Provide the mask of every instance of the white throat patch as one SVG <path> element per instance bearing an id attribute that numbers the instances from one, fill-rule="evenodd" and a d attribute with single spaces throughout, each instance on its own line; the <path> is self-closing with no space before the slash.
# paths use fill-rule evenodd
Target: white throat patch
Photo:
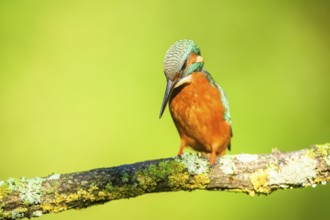
<path id="1" fill-rule="evenodd" d="M 184 84 L 189 83 L 192 81 L 192 77 L 191 74 L 179 80 L 177 84 L 176 84 L 174 88 L 176 88 Z"/>

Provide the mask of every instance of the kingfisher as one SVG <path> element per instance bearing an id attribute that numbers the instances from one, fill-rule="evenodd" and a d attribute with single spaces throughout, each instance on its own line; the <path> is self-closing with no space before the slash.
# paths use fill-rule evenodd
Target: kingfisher
<path id="1" fill-rule="evenodd" d="M 231 139 L 233 135 L 232 128 L 232 123 L 227 99 L 224 90 L 215 82 L 210 73 L 203 68 L 204 62 L 200 49 L 193 40 L 184 39 L 176 41 L 166 52 L 164 63 L 164 73 L 166 77 L 167 84 L 160 112 L 160 118 L 162 117 L 165 107 L 169 102 L 169 109 L 174 122 L 181 138 L 181 142 L 178 156 L 182 155 L 185 147 L 189 147 L 199 152 L 210 154 L 209 161 L 212 166 L 216 162 L 216 157 L 225 155 L 227 149 L 231 150 Z"/>

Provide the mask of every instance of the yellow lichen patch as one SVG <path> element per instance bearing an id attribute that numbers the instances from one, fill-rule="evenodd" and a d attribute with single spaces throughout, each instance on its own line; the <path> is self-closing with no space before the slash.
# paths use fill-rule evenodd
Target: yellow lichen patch
<path id="1" fill-rule="evenodd" d="M 77 193 L 65 195 L 61 196 L 64 202 L 65 201 L 67 203 L 71 202 L 76 201 L 80 198 L 84 191 L 77 190 L 79 191 Z"/>
<path id="2" fill-rule="evenodd" d="M 138 180 L 140 187 L 142 187 L 143 190 L 152 189 L 157 186 L 157 184 L 155 180 L 150 176 L 149 176 L 144 173 L 139 173 L 136 175 L 136 179 Z"/>
<path id="3" fill-rule="evenodd" d="M 66 205 L 59 204 L 54 206 L 53 205 L 53 209 L 49 212 L 58 213 L 64 211 L 68 209 Z"/>
<path id="4" fill-rule="evenodd" d="M 68 197 L 71 199 L 70 197 L 64 194 L 57 194 L 56 192 L 55 197 L 56 198 L 53 202 L 53 204 L 46 204 L 42 206 L 43 210 L 48 210 L 49 212 L 53 212 L 55 213 L 60 212 L 66 210 L 67 210 L 66 200 L 67 198 Z"/>
<path id="5" fill-rule="evenodd" d="M 315 153 L 314 149 L 309 149 L 306 154 L 306 155 L 312 159 L 314 159 L 316 157 L 316 153 Z"/>
<path id="6" fill-rule="evenodd" d="M 202 173 L 198 175 L 193 176 L 195 177 L 193 179 L 194 185 L 193 183 L 192 188 L 197 188 L 201 189 L 206 187 L 205 186 L 209 183 L 210 183 L 210 180 L 207 174 L 206 173 Z"/>
<path id="7" fill-rule="evenodd" d="M 54 207 L 53 205 L 46 203 L 48 204 L 42 204 L 41 207 L 42 211 L 47 213 L 52 211 Z"/>
<path id="8" fill-rule="evenodd" d="M 327 178 L 320 176 L 318 176 L 312 181 L 316 184 L 324 184 L 324 182 L 327 182 Z"/>
<path id="9" fill-rule="evenodd" d="M 0 201 L 1 201 L 6 197 L 9 192 L 10 194 L 10 189 L 9 191 L 7 184 L 4 183 L 4 180 L 1 184 L 0 182 Z"/>
<path id="10" fill-rule="evenodd" d="M 6 211 L 0 210 L 0 216 L 4 219 L 10 219 L 13 215 L 14 214 L 10 211 Z"/>
<path id="11" fill-rule="evenodd" d="M 328 166 L 330 166 L 330 145 L 328 142 L 327 144 L 321 145 L 316 145 L 317 149 L 317 153 L 322 157 L 323 157 L 323 158 Z"/>
<path id="12" fill-rule="evenodd" d="M 189 178 L 188 174 L 186 172 L 184 173 L 178 173 L 174 175 L 170 175 L 168 178 L 169 184 L 171 187 L 172 188 L 177 189 L 182 187 L 186 185 L 186 182 Z"/>
<path id="13" fill-rule="evenodd" d="M 313 159 L 317 156 L 322 157 L 327 162 L 328 162 L 327 159 L 329 158 L 330 152 L 330 144 L 328 143 L 321 145 L 315 145 L 315 146 L 310 148 L 307 153 L 307 156 L 309 156 Z M 313 155 L 314 153 L 314 157 L 312 157 Z M 330 166 L 330 163 L 328 163 L 329 164 Z"/>
<path id="14" fill-rule="evenodd" d="M 98 197 L 93 193 L 99 189 L 95 186 L 91 186 L 90 188 L 86 190 L 80 188 L 76 193 L 66 194 L 58 194 L 57 193 L 56 198 L 52 203 L 54 204 L 46 204 L 42 206 L 42 210 L 49 212 L 59 212 L 67 209 L 68 208 L 66 204 L 76 201 L 83 199 L 82 200 L 91 202 L 102 199 L 106 196 L 104 192 L 102 193 L 104 194 L 102 198 Z"/>
<path id="15" fill-rule="evenodd" d="M 23 213 L 28 211 L 29 210 L 25 207 L 17 207 L 15 210 L 18 212 Z"/>
<path id="16" fill-rule="evenodd" d="M 104 191 L 99 191 L 98 194 L 98 198 L 101 200 L 107 199 L 108 197 L 107 193 L 103 192 Z"/>
<path id="17" fill-rule="evenodd" d="M 108 193 L 108 198 L 111 200 L 126 198 L 134 197 L 138 195 L 140 195 L 146 192 L 146 190 L 142 189 L 142 187 L 137 185 L 137 186 L 124 185 L 124 186 L 113 187 L 113 191 Z"/>
<path id="18" fill-rule="evenodd" d="M 78 199 L 81 198 L 83 198 L 86 202 L 86 200 L 89 201 L 95 201 L 96 199 L 95 195 L 93 193 L 94 190 L 98 190 L 96 189 L 98 188 L 93 186 L 87 190 L 81 189 L 80 188 L 77 192 Z"/>
<path id="19" fill-rule="evenodd" d="M 325 157 L 329 155 L 329 150 L 330 150 L 329 146 L 323 145 L 325 146 L 320 146 L 317 148 L 319 153 L 323 156 Z"/>
<path id="20" fill-rule="evenodd" d="M 270 193 L 270 189 L 266 186 L 268 186 L 268 182 L 269 174 L 267 171 L 263 170 L 258 170 L 258 171 L 250 175 L 250 181 L 252 184 L 255 192 L 260 193 L 264 193 L 268 194 Z M 251 191 L 250 194 L 251 196 Z"/>
<path id="21" fill-rule="evenodd" d="M 94 201 L 96 199 L 95 198 L 94 194 L 82 189 L 79 189 L 76 193 L 72 193 L 67 195 L 65 194 L 58 194 L 54 197 L 57 198 L 51 203 L 53 204 L 46 204 L 42 205 L 42 210 L 46 211 L 47 212 L 53 212 L 55 213 L 63 211 L 68 209 L 67 203 L 68 204 L 72 202 L 77 201 L 82 198 L 86 201 L 86 200 L 90 201 Z"/>
<path id="22" fill-rule="evenodd" d="M 247 193 L 252 197 L 254 197 L 256 195 L 255 191 L 252 190 Z"/>

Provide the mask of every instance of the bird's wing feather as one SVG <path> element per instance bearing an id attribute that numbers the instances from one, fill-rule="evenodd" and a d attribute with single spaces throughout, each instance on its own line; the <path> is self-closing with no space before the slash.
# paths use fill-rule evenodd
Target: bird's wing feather
<path id="1" fill-rule="evenodd" d="M 229 122 L 231 125 L 231 119 L 229 106 L 228 101 L 226 97 L 226 95 L 223 89 L 216 83 L 215 84 L 215 85 L 218 89 L 221 95 L 221 101 L 224 106 L 225 110 L 224 116 L 225 120 Z"/>

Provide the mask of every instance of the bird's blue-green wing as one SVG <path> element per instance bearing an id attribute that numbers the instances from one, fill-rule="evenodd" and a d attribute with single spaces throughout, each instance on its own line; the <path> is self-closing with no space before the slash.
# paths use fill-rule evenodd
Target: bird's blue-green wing
<path id="1" fill-rule="evenodd" d="M 221 101 L 224 106 L 225 110 L 224 117 L 227 122 L 229 122 L 230 126 L 232 123 L 230 113 L 230 111 L 228 101 L 226 97 L 226 95 L 223 89 L 216 83 L 215 84 L 215 85 L 218 89 L 221 95 Z"/>
<path id="2" fill-rule="evenodd" d="M 232 123 L 230 113 L 228 101 L 226 97 L 226 95 L 224 91 L 218 84 L 214 82 L 215 86 L 217 87 L 220 92 L 221 96 L 221 101 L 224 106 L 225 110 L 224 115 L 225 120 L 229 123 L 231 131 L 231 136 L 233 136 L 232 125 Z M 227 150 L 231 150 L 231 144 L 230 142 L 227 148 L 229 149 Z"/>

